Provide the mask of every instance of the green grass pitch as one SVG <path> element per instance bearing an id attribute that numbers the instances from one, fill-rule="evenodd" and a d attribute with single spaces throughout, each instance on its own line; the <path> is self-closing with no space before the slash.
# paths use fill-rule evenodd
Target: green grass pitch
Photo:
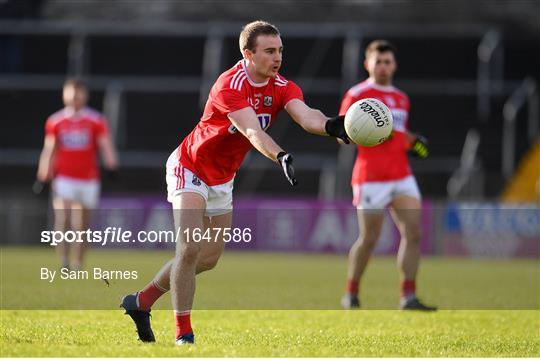
<path id="1" fill-rule="evenodd" d="M 236 356 L 365 356 L 466 356 L 540 357 L 540 267 L 536 260 L 487 260 L 427 258 L 422 263 L 419 281 L 419 293 L 422 298 L 444 308 L 436 313 L 412 313 L 393 310 L 397 305 L 398 281 L 394 258 L 374 258 L 364 279 L 362 300 L 365 310 L 351 312 L 339 310 L 339 298 L 344 290 L 345 256 L 266 253 L 226 252 L 217 268 L 199 277 L 192 322 L 196 333 L 197 345 L 189 347 L 173 346 L 174 326 L 169 294 L 161 298 L 152 315 L 157 344 L 138 343 L 131 320 L 117 308 L 120 295 L 138 290 L 172 254 L 164 251 L 94 250 L 89 253 L 87 267 L 98 266 L 109 269 L 138 270 L 138 280 L 114 280 L 109 288 L 100 280 L 61 281 L 46 283 L 39 280 L 39 267 L 47 266 L 54 270 L 57 265 L 53 250 L 46 248 L 5 248 L 1 250 L 1 267 L 0 356 L 203 356 L 207 357 Z"/>

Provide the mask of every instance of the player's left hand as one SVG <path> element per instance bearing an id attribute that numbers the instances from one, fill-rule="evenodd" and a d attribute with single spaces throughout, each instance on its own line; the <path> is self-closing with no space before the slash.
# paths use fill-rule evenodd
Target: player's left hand
<path id="1" fill-rule="evenodd" d="M 344 120 L 345 116 L 343 114 L 342 116 L 338 116 L 331 118 L 327 121 L 325 125 L 325 129 L 328 135 L 341 139 L 344 143 L 349 144 L 350 140 L 345 130 L 344 125 Z"/>
<path id="2" fill-rule="evenodd" d="M 294 168 L 292 164 L 293 162 L 293 157 L 291 154 L 284 152 L 280 152 L 277 156 L 277 160 L 281 167 L 287 179 L 292 186 L 296 186 L 298 183 L 295 177 L 294 172 Z"/>
<path id="3" fill-rule="evenodd" d="M 37 195 L 41 195 L 46 193 L 48 188 L 47 189 L 48 184 L 47 182 L 36 179 L 32 186 L 32 192 Z"/>
<path id="4" fill-rule="evenodd" d="M 425 137 L 420 135 L 416 135 L 416 137 L 412 143 L 410 149 L 411 154 L 416 157 L 423 159 L 427 158 L 429 155 L 428 141 Z"/>

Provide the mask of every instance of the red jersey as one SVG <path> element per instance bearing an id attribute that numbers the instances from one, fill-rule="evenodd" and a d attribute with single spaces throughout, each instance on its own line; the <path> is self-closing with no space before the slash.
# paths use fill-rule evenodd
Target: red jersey
<path id="1" fill-rule="evenodd" d="M 45 130 L 46 135 L 53 135 L 56 140 L 56 146 L 54 158 L 54 176 L 60 175 L 78 179 L 87 180 L 99 178 L 99 171 L 97 161 L 97 138 L 108 133 L 107 123 L 103 115 L 96 111 L 86 107 L 75 113 L 65 108 L 51 115 L 46 121 Z"/>
<path id="2" fill-rule="evenodd" d="M 407 95 L 393 86 L 383 86 L 375 84 L 372 80 L 368 79 L 351 88 L 345 95 L 342 101 L 340 109 L 340 115 L 344 115 L 350 106 L 357 101 L 364 98 L 375 98 L 383 102 L 391 110 L 393 118 L 393 134 L 392 138 L 379 145 L 372 147 L 358 146 L 358 153 L 352 173 L 352 185 L 367 182 L 375 182 L 397 180 L 405 177 L 411 174 L 407 153 L 408 147 L 406 133 L 408 122 L 410 103 Z"/>
<path id="3" fill-rule="evenodd" d="M 179 164 L 189 169 L 209 186 L 219 185 L 231 180 L 240 167 L 245 156 L 252 146 L 248 139 L 238 131 L 227 117 L 229 113 L 251 106 L 256 113 L 262 129 L 266 131 L 274 122 L 279 112 L 290 100 L 299 99 L 303 101 L 303 95 L 301 89 L 294 83 L 278 75 L 264 83 L 256 83 L 251 80 L 247 72 L 244 60 L 242 60 L 221 75 L 211 89 L 201 119 L 193 130 L 183 141 L 178 148 Z"/>

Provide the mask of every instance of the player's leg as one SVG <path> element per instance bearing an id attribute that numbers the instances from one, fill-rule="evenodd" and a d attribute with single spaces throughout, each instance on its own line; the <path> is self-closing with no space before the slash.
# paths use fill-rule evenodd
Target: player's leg
<path id="1" fill-rule="evenodd" d="M 164 265 L 156 275 L 143 289 L 132 295 L 136 297 L 137 306 L 139 310 L 150 311 L 154 303 L 164 294 L 170 290 L 170 285 L 171 269 L 174 261 L 174 257 Z M 225 242 L 223 240 L 222 230 L 219 231 L 220 236 L 208 242 L 203 242 L 198 262 L 196 268 L 196 274 L 209 270 L 215 267 L 224 249 Z M 210 229 L 214 234 L 219 232 L 213 228 L 230 228 L 232 221 L 232 212 L 223 215 L 212 217 L 214 218 L 204 217 L 204 229 Z"/>
<path id="2" fill-rule="evenodd" d="M 196 268 L 196 274 L 213 269 L 216 265 L 224 249 L 225 243 L 223 239 L 222 231 L 220 229 L 220 234 L 218 238 L 214 238 L 210 241 L 201 242 L 202 245 L 198 262 Z M 175 259 L 173 258 L 164 265 L 149 285 L 152 283 L 164 293 L 170 290 L 170 275 L 172 266 Z M 203 221 L 204 225 L 204 231 L 209 228 L 213 233 L 217 233 L 213 228 L 230 228 L 232 221 L 232 212 L 226 214 L 210 218 L 205 216 Z M 143 291 L 139 292 L 139 296 L 143 296 L 144 288 Z M 145 300 L 141 298 L 141 303 Z M 151 304 L 148 307 L 150 310 Z"/>
<path id="3" fill-rule="evenodd" d="M 162 295 L 170 290 L 170 283 L 171 269 L 175 258 L 173 258 L 165 264 L 151 281 L 141 290 L 133 295 L 137 295 L 137 305 L 140 310 L 150 311 L 153 305 Z M 223 251 L 225 243 L 223 240 L 222 230 L 221 229 L 219 238 L 215 238 L 211 241 L 202 243 L 200 255 L 196 268 L 196 274 L 209 270 L 215 267 Z M 204 217 L 204 229 L 209 229 L 214 233 L 219 233 L 213 228 L 230 228 L 232 221 L 232 212 L 223 215 L 212 217 L 214 218 Z"/>
<path id="4" fill-rule="evenodd" d="M 81 203 L 77 201 L 73 201 L 71 204 L 70 218 L 71 224 L 71 230 L 84 232 L 89 228 L 91 212 L 89 208 L 87 208 Z M 88 246 L 86 234 L 81 235 L 82 242 L 77 241 L 71 244 L 72 249 L 70 267 L 75 270 L 79 270 L 82 266 L 84 261 L 84 256 Z"/>
<path id="5" fill-rule="evenodd" d="M 54 213 L 54 230 L 64 232 L 70 229 L 70 215 L 71 201 L 67 199 L 64 199 L 54 194 L 52 202 Z M 69 268 L 69 244 L 63 241 L 58 243 L 56 247 L 56 252 L 60 259 L 63 268 Z"/>
<path id="6" fill-rule="evenodd" d="M 205 229 L 210 229 L 212 236 L 212 240 L 204 242 L 201 251 L 199 260 L 197 264 L 196 274 L 213 269 L 217 264 L 224 250 L 225 246 L 223 231 L 224 228 L 231 228 L 232 222 L 232 212 L 227 213 L 211 217 L 204 217 Z"/>
<path id="7" fill-rule="evenodd" d="M 170 290 L 174 309 L 177 329 L 177 339 L 193 342 L 193 335 L 190 322 L 190 312 L 194 295 L 196 266 L 202 251 L 203 242 L 194 242 L 191 236 L 189 242 L 185 235 L 177 239 L 175 257 L 166 263 L 160 270 L 151 282 L 146 285 L 141 291 L 124 297 L 120 306 L 126 310 L 126 314 L 130 316 L 135 323 L 140 341 L 153 343 L 155 339 L 150 322 L 150 313 L 152 305 L 165 293 Z M 184 229 L 189 229 L 190 236 L 195 228 L 202 229 L 204 212 L 206 204 L 206 200 L 201 194 L 192 192 L 177 193 L 172 199 L 175 228 L 175 233 L 184 234 Z M 180 227 L 180 231 L 176 230 Z"/>
<path id="8" fill-rule="evenodd" d="M 170 290 L 170 284 L 171 268 L 175 258 L 173 258 L 163 265 L 159 272 L 156 275 L 142 290 L 134 294 L 131 294 L 125 297 L 121 306 L 127 301 L 130 303 L 134 302 L 136 308 L 130 308 L 130 310 L 139 310 L 149 312 L 155 301 L 165 293 Z M 168 201 L 172 203 L 174 198 L 184 186 L 180 186 L 184 181 L 184 174 L 179 163 L 176 149 L 170 155 L 166 163 L 166 178 L 168 197 Z M 175 228 L 179 225 L 175 221 Z"/>
<path id="9" fill-rule="evenodd" d="M 420 202 L 417 198 L 406 196 L 398 196 L 391 202 L 391 213 L 395 223 L 400 232 L 401 238 L 397 259 L 398 267 L 400 274 L 400 278 L 403 288 L 404 286 L 402 295 L 414 295 L 414 284 L 417 274 L 420 257 L 421 223 L 421 206 Z"/>
<path id="10" fill-rule="evenodd" d="M 384 217 L 384 211 L 391 198 L 390 196 L 392 189 L 391 184 L 380 182 L 370 182 L 359 185 L 353 185 L 353 204 L 357 207 L 357 211 L 359 230 L 359 237 L 349 251 L 348 264 L 348 277 L 346 291 L 341 303 L 345 309 L 352 309 L 360 307 L 359 294 L 360 282 L 371 255 L 380 235 Z"/>
<path id="11" fill-rule="evenodd" d="M 92 209 L 96 208 L 98 203 L 100 188 L 100 184 L 98 180 L 90 180 L 86 181 L 77 181 L 73 183 L 74 192 L 73 196 L 74 199 L 71 204 L 71 226 L 74 231 L 86 232 L 89 229 L 92 211 Z M 82 241 L 72 243 L 72 253 L 71 264 L 74 269 L 80 269 L 84 262 L 84 257 L 86 252 L 89 247 L 88 239 L 85 232 L 81 237 Z"/>
<path id="12" fill-rule="evenodd" d="M 233 215 L 232 208 L 232 202 L 233 180 L 223 184 L 209 187 L 207 206 L 205 214 L 205 228 L 210 230 L 212 238 L 210 242 L 205 242 L 201 251 L 201 255 L 197 267 L 197 273 L 213 269 L 217 264 L 225 247 L 224 234 L 224 228 L 231 229 Z"/>
<path id="13" fill-rule="evenodd" d="M 190 320 L 195 290 L 195 283 L 196 269 L 202 247 L 201 241 L 195 240 L 194 233 L 204 233 L 204 225 L 203 220 L 206 207 L 206 200 L 200 193 L 184 192 L 174 197 L 173 202 L 174 215 L 176 227 L 182 235 L 177 239 L 175 256 L 171 270 L 171 296 L 176 324 L 176 336 L 177 344 L 193 343 L 193 333 Z"/>
<path id="14" fill-rule="evenodd" d="M 397 189 L 398 194 L 393 199 L 390 205 L 392 216 L 401 236 L 400 244 L 398 252 L 397 261 L 400 277 L 401 298 L 400 303 L 401 308 L 407 309 L 433 310 L 437 308 L 427 306 L 421 303 L 416 296 L 416 280 L 420 261 L 421 223 L 421 204 L 420 195 L 416 182 L 413 177 L 409 177 L 399 183 Z"/>
<path id="15" fill-rule="evenodd" d="M 170 276 L 171 270 L 174 260 L 174 258 L 165 263 L 150 283 L 147 284 L 142 290 L 137 293 L 138 297 L 138 307 L 142 310 L 150 311 L 153 305 L 162 295 L 170 290 Z"/>
<path id="16" fill-rule="evenodd" d="M 359 237 L 352 246 L 349 252 L 348 261 L 348 269 L 346 294 L 342 299 L 342 306 L 346 309 L 352 309 L 360 306 L 358 297 L 359 293 L 360 281 L 369 261 L 371 255 L 379 238 L 384 218 L 384 212 L 380 210 L 358 209 L 357 211 L 359 230 Z"/>
<path id="17" fill-rule="evenodd" d="M 179 200 L 175 198 L 176 206 L 183 209 L 179 212 L 175 211 L 179 219 L 176 223 L 181 229 L 203 227 L 211 230 L 210 240 L 206 239 L 198 247 L 194 247 L 192 242 L 186 240 L 177 242 L 177 252 L 171 273 L 171 288 L 173 296 L 173 308 L 175 312 L 177 345 L 195 342 L 190 322 L 190 315 L 195 287 L 195 277 L 196 273 L 214 268 L 218 261 L 224 249 L 223 228 L 230 228 L 232 221 L 232 200 L 233 180 L 223 184 L 209 187 L 192 173 L 185 171 L 186 182 L 192 183 L 191 190 L 200 191 L 204 187 L 204 191 L 197 193 L 185 193 L 191 196 Z M 175 286 L 178 286 L 179 292 L 175 294 Z M 187 211 L 187 217 L 185 208 L 192 208 Z M 204 216 L 210 218 L 204 220 Z M 220 231 L 219 236 L 216 230 Z"/>
<path id="18" fill-rule="evenodd" d="M 72 207 L 74 202 L 78 201 L 77 195 L 78 191 L 77 185 L 77 181 L 71 178 L 62 176 L 58 176 L 52 181 L 53 197 L 53 207 L 55 215 L 55 230 L 64 232 L 73 229 L 72 217 L 73 213 Z M 68 243 L 64 242 L 59 243 L 56 249 L 59 256 L 62 262 L 63 267 L 70 267 L 70 251 L 72 247 L 72 243 Z"/>
<path id="19" fill-rule="evenodd" d="M 187 243 L 186 238 L 178 239 L 176 256 L 164 265 L 153 280 L 144 288 L 137 293 L 128 295 L 124 297 L 121 305 L 135 322 L 140 339 L 144 341 L 154 341 L 155 339 L 150 325 L 149 314 L 152 305 L 160 296 L 172 288 L 173 292 L 173 306 L 176 310 L 183 305 L 186 306 L 185 298 L 175 298 L 175 284 L 171 285 L 174 277 L 183 286 L 185 281 L 193 289 L 184 291 L 181 287 L 179 296 L 188 295 L 188 302 L 192 301 L 196 274 L 214 267 L 224 248 L 223 240 L 196 243 L 192 241 Z M 189 170 L 179 166 L 175 150 L 167 161 L 167 180 L 168 199 L 173 205 L 175 224 L 175 229 L 180 227 L 181 231 L 174 231 L 184 234 L 184 230 L 188 227 L 190 233 L 202 223 L 203 231 L 212 226 L 230 226 L 232 214 L 220 216 L 224 213 L 215 213 L 214 218 L 203 217 L 207 201 L 215 205 L 213 200 L 208 201 L 209 193 L 209 187 L 197 178 Z M 176 343 L 181 344 L 194 341 L 190 326 L 190 313 L 188 309 L 175 316 L 180 338 Z M 224 185 L 216 186 L 218 190 L 226 186 L 228 202 L 232 202 L 232 180 L 228 186 Z M 186 273 L 186 268 L 182 268 L 182 264 L 187 264 L 189 280 L 184 281 L 181 277 Z M 196 257 L 194 274 L 192 269 L 193 261 L 192 257 Z M 212 198 L 221 194 L 212 191 Z M 193 244 L 198 246 L 194 249 L 187 246 Z M 199 213 L 193 217 L 194 212 Z M 190 303 L 187 307 L 192 308 Z M 218 198 L 217 203 L 221 203 Z"/>

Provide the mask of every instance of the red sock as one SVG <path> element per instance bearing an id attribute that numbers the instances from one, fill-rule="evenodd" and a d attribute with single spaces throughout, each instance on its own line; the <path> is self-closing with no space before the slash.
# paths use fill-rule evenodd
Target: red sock
<path id="1" fill-rule="evenodd" d="M 359 282 L 358 280 L 348 279 L 347 284 L 347 293 L 353 295 L 358 295 L 359 289 Z"/>
<path id="2" fill-rule="evenodd" d="M 156 300 L 168 290 L 158 287 L 154 281 L 152 281 L 144 288 L 138 293 L 138 304 L 140 310 L 149 311 Z"/>
<path id="3" fill-rule="evenodd" d="M 401 281 L 401 286 L 400 284 L 401 290 L 401 296 L 403 297 L 407 297 L 413 295 L 415 295 L 416 289 L 416 283 L 414 279 L 410 280 L 406 279 Z"/>
<path id="4" fill-rule="evenodd" d="M 176 339 L 180 338 L 182 335 L 186 334 L 193 333 L 193 331 L 191 327 L 190 318 L 190 310 L 186 310 L 188 311 L 176 312 L 175 310 L 176 335 Z"/>

